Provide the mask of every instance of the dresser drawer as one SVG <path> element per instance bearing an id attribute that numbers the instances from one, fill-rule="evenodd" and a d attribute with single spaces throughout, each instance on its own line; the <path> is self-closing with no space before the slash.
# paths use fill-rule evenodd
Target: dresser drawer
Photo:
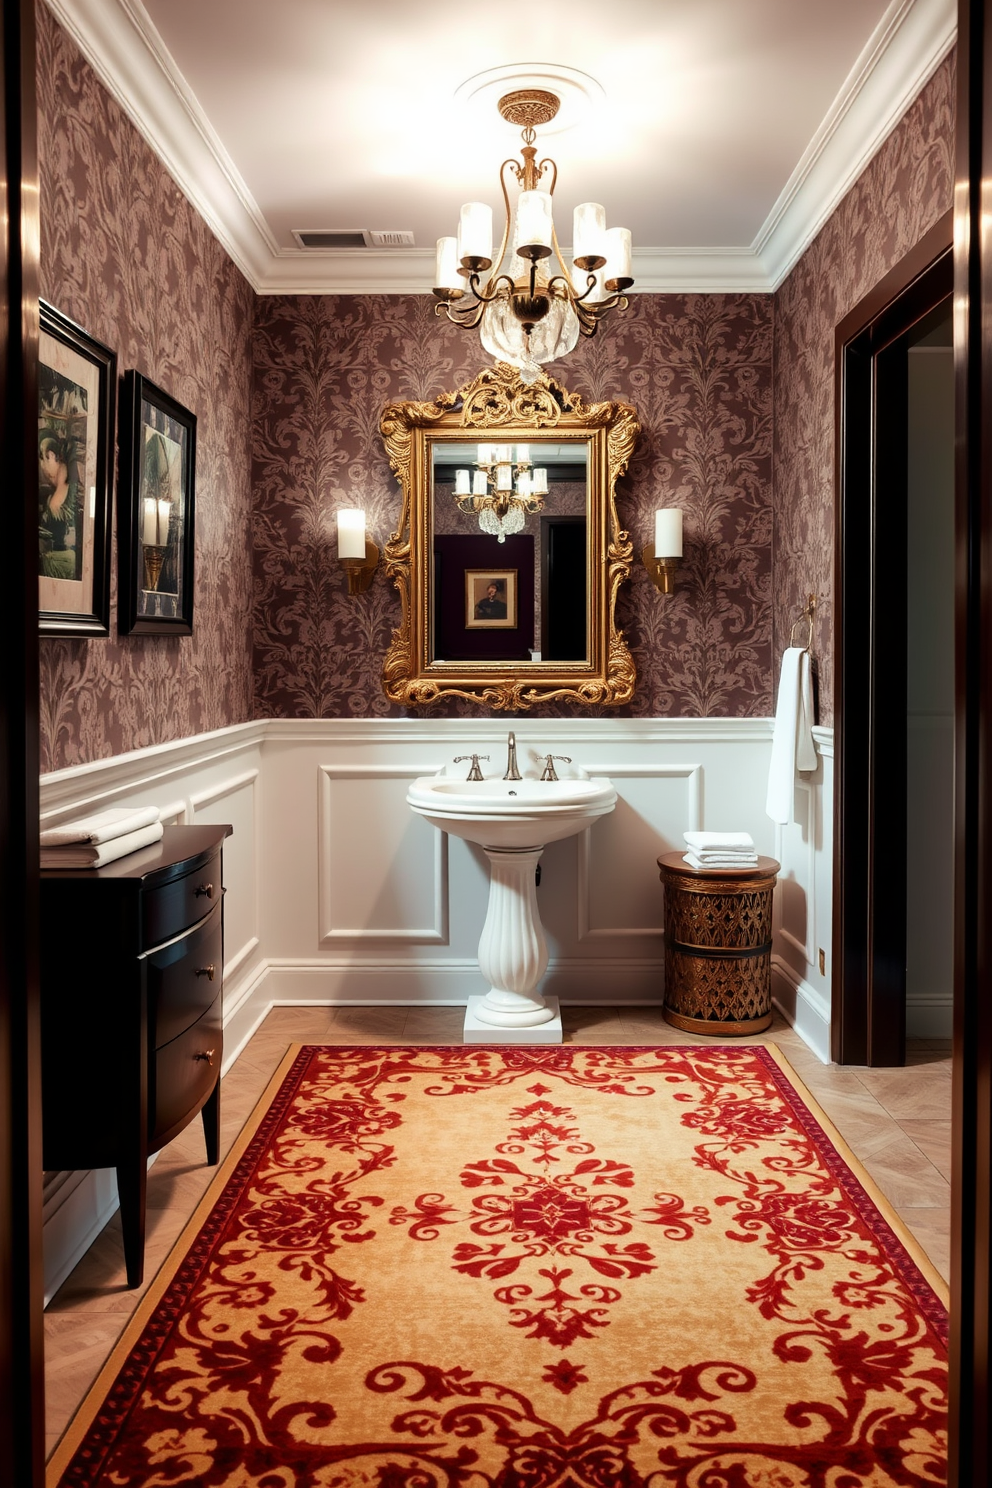
<path id="1" fill-rule="evenodd" d="M 205 863 L 194 871 L 159 887 L 147 890 L 142 897 L 142 943 L 144 947 L 154 946 L 171 939 L 202 919 L 212 907 L 218 905 L 222 896 L 221 857 L 218 851 Z"/>
<path id="2" fill-rule="evenodd" d="M 154 1049 L 167 1044 L 204 1014 L 218 996 L 222 979 L 222 907 L 219 903 L 203 923 L 151 953 L 145 958 L 148 996 L 148 1047 Z"/>
<path id="3" fill-rule="evenodd" d="M 156 1150 L 186 1125 L 191 1116 L 206 1099 L 219 1076 L 222 1054 L 222 997 L 218 994 L 214 1001 L 197 1021 L 168 1043 L 156 1050 L 150 1063 L 148 1098 L 148 1130 L 149 1152 Z"/>

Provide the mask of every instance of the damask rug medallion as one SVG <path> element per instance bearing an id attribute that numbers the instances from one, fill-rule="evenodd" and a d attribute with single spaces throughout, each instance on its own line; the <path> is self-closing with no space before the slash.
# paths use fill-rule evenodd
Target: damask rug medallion
<path id="1" fill-rule="evenodd" d="M 289 1056 L 125 1339 L 49 1465 L 51 1488 L 172 1488 L 664 1488 L 918 1488 L 945 1482 L 946 1298 L 941 1284 L 774 1049 L 755 1047 L 590 1048 L 303 1047 Z"/>

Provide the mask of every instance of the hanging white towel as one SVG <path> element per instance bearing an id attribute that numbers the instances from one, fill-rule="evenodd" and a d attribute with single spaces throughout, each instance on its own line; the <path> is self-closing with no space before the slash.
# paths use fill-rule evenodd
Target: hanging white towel
<path id="1" fill-rule="evenodd" d="M 808 771 L 816 768 L 817 760 L 812 734 L 813 706 L 811 663 L 808 653 L 800 648 L 790 647 L 783 653 L 765 811 L 773 821 L 782 824 L 790 822 L 793 816 L 794 789 L 797 770 Z"/>

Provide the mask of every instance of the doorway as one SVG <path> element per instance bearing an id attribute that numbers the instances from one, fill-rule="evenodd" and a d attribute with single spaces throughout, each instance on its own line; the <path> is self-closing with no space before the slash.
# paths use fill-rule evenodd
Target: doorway
<path id="1" fill-rule="evenodd" d="M 837 328 L 838 504 L 837 562 L 838 766 L 835 805 L 833 1059 L 838 1063 L 884 1066 L 905 1064 L 908 991 L 913 995 L 913 1033 L 921 1036 L 928 998 L 934 1037 L 940 1017 L 950 1017 L 953 954 L 953 730 L 954 644 L 953 382 L 950 323 L 953 270 L 949 213 Z M 946 1012 L 937 1002 L 940 974 L 945 973 Z M 937 471 L 943 488 L 935 502 L 930 477 Z"/>

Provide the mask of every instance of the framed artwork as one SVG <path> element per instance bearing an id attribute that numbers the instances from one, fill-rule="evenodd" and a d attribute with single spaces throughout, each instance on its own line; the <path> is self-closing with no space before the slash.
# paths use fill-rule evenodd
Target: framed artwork
<path id="1" fill-rule="evenodd" d="M 124 375 L 121 410 L 118 516 L 119 575 L 118 629 L 120 633 L 157 634 L 192 634 L 193 609 L 195 459 L 196 415 L 133 369 Z"/>
<path id="2" fill-rule="evenodd" d="M 515 629 L 517 625 L 517 569 L 465 569 L 465 629 Z"/>
<path id="3" fill-rule="evenodd" d="M 71 636 L 108 635 L 111 521 L 116 383 L 116 355 L 51 306 L 41 301 L 38 375 L 39 547 L 39 627 L 41 634 Z"/>

